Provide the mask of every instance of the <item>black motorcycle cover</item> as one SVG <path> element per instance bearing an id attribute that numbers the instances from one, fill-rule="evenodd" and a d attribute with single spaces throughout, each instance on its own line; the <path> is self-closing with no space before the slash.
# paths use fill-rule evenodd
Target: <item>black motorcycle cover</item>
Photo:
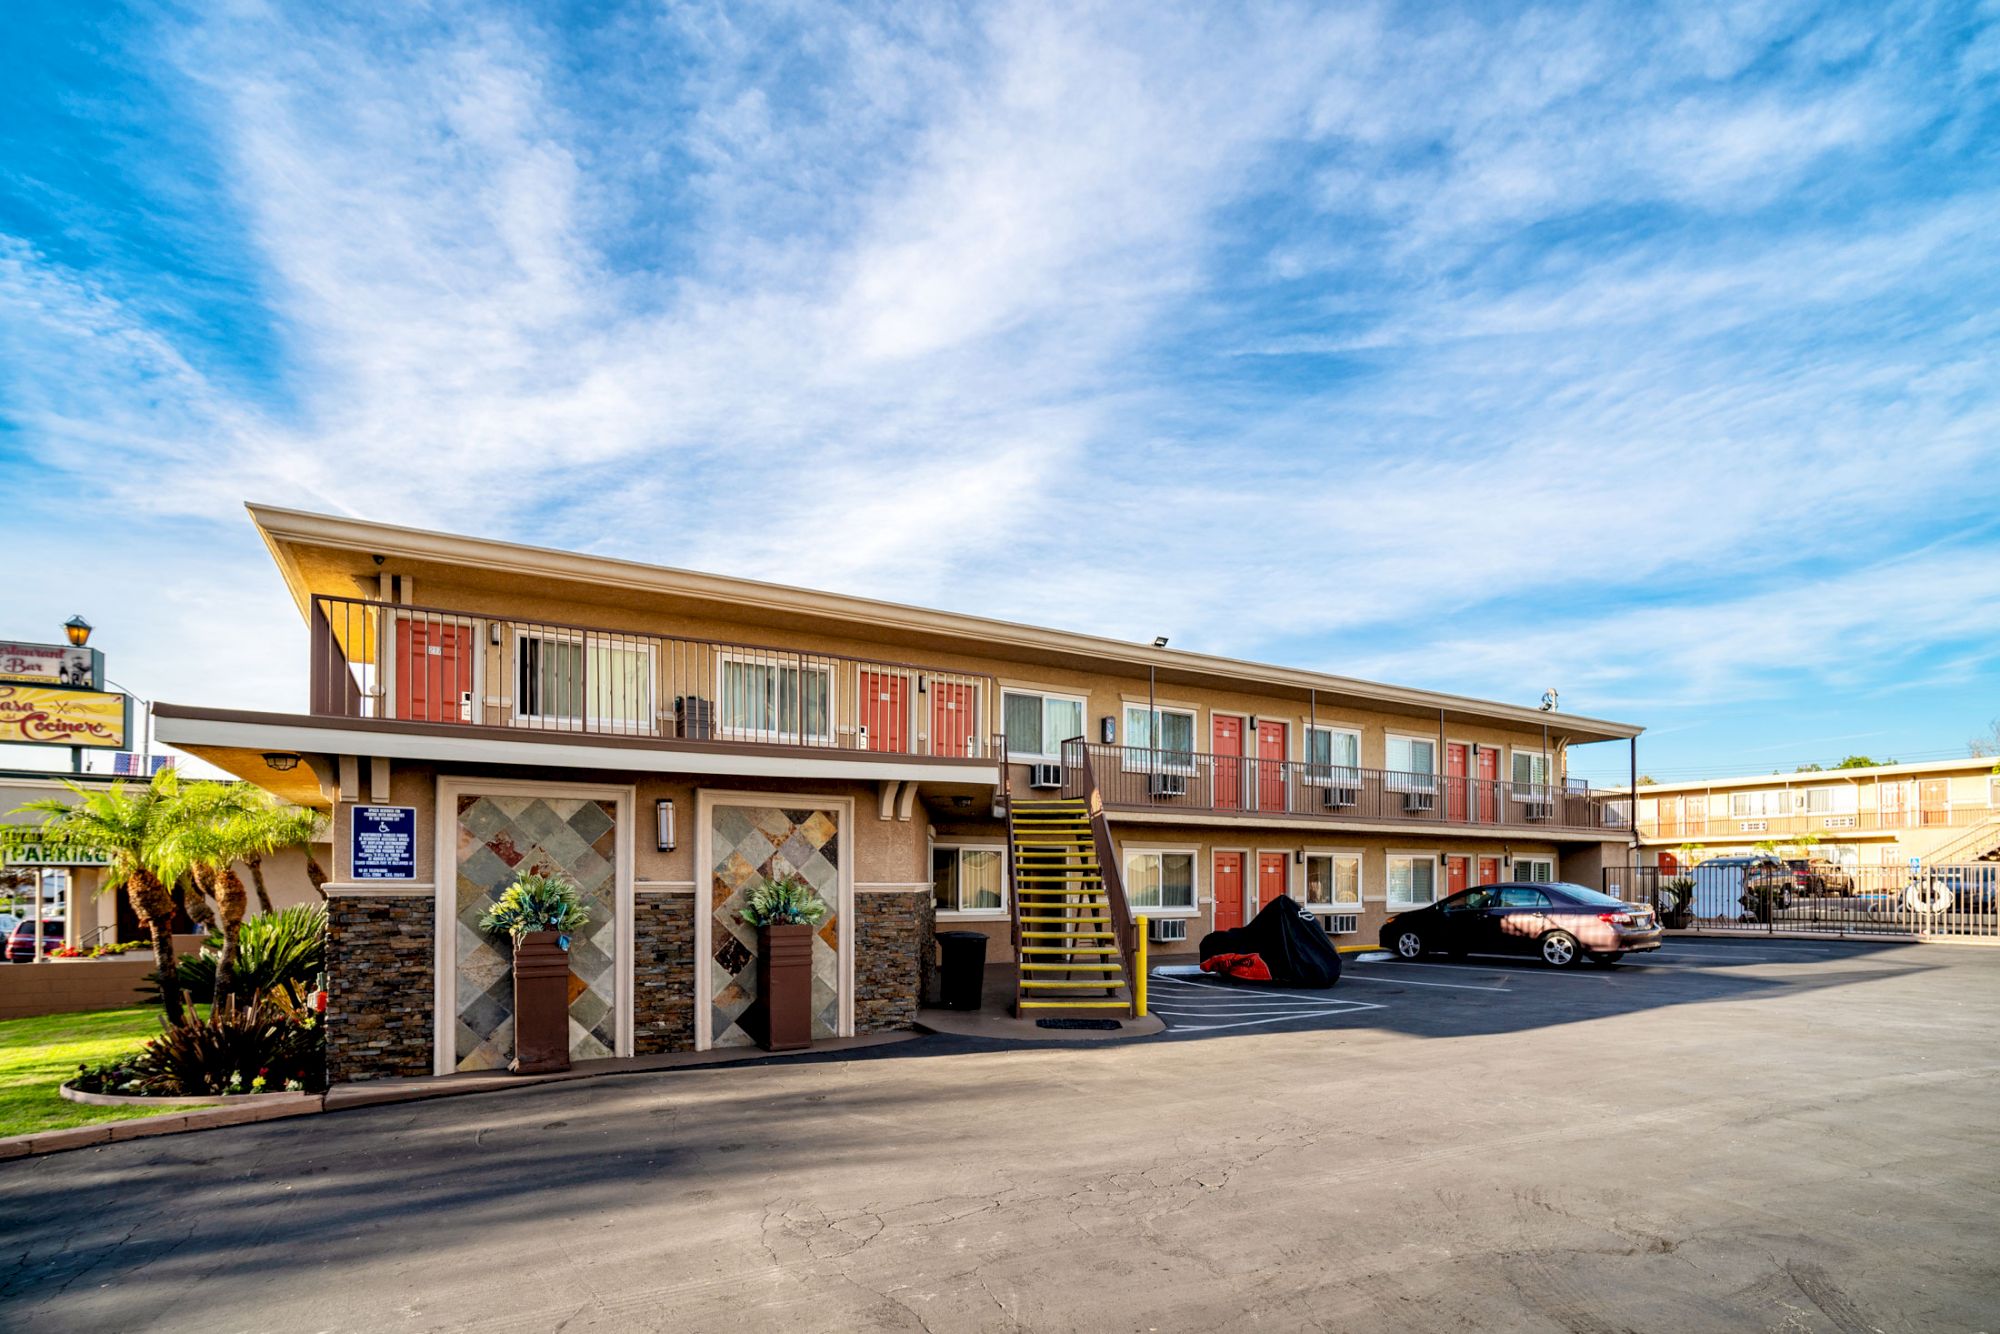
<path id="1" fill-rule="evenodd" d="M 1341 971 L 1340 955 L 1316 917 L 1283 894 L 1269 903 L 1245 926 L 1205 934 L 1199 945 L 1199 958 L 1205 963 L 1216 955 L 1255 954 L 1262 958 L 1271 975 L 1269 985 L 1294 988 L 1326 989 L 1336 985 Z"/>

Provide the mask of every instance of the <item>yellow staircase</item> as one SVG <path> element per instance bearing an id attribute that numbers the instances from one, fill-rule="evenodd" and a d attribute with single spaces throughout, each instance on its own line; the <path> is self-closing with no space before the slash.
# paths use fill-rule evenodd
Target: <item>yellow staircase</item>
<path id="1" fill-rule="evenodd" d="M 1099 862 L 1090 814 L 1085 799 L 1010 802 L 1009 825 L 1017 979 L 1016 1014 L 1025 1016 L 1106 1015 L 1110 1012 L 1134 1013 L 1131 990 L 1113 906 Z"/>

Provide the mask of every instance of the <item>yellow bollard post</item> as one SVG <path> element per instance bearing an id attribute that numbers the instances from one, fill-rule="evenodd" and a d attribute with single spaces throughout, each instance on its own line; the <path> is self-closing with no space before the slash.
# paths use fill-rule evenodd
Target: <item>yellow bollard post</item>
<path id="1" fill-rule="evenodd" d="M 1148 966 L 1147 959 L 1148 937 L 1148 919 L 1142 915 L 1136 919 L 1137 940 L 1136 945 L 1136 977 L 1133 983 L 1135 1017 L 1144 1017 L 1147 1012 L 1147 984 Z"/>

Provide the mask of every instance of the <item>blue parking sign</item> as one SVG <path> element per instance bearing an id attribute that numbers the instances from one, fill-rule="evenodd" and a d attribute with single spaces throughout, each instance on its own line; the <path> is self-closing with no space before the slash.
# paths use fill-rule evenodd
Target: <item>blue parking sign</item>
<path id="1" fill-rule="evenodd" d="M 371 806 L 354 807 L 351 829 L 350 861 L 352 878 L 356 880 L 410 880 L 415 878 L 415 808 L 404 806 Z"/>

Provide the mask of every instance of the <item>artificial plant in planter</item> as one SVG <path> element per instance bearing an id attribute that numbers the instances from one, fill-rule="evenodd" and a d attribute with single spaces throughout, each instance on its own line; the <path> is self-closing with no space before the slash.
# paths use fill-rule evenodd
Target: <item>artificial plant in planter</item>
<path id="1" fill-rule="evenodd" d="M 543 874 L 521 873 L 480 920 L 482 931 L 508 934 L 513 941 L 514 1035 L 515 1056 L 509 1068 L 516 1073 L 547 1073 L 569 1069 L 568 992 L 570 936 L 590 921 L 576 886 L 558 873 Z"/>
<path id="2" fill-rule="evenodd" d="M 811 885 L 793 873 L 761 882 L 752 890 L 738 917 L 759 930 L 759 994 L 757 1005 L 763 1020 L 762 1045 L 768 1050 L 793 1050 L 811 1045 L 812 943 L 816 929 L 831 909 Z"/>

